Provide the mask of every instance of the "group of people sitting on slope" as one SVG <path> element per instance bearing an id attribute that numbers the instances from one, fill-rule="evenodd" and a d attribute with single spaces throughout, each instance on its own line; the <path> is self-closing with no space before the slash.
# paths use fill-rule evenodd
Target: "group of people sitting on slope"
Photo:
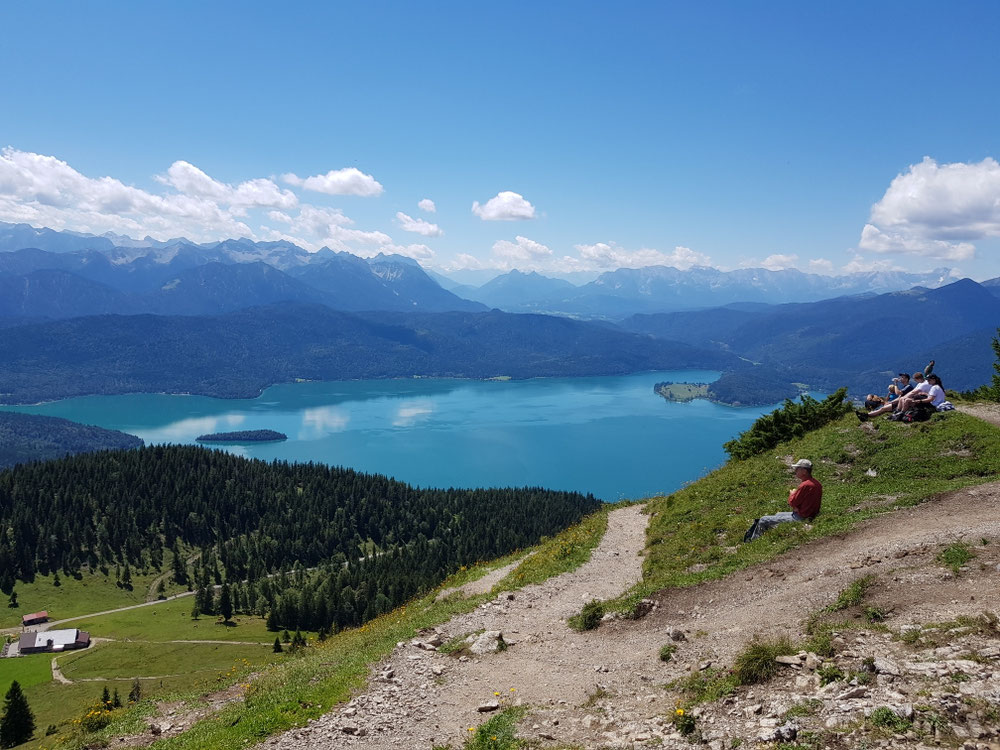
<path id="1" fill-rule="evenodd" d="M 935 411 L 944 411 L 955 409 L 946 398 L 940 377 L 933 373 L 935 363 L 933 359 L 924 370 L 913 374 L 901 373 L 892 382 L 885 397 L 870 394 L 866 397 L 865 406 L 868 412 L 856 412 L 859 419 L 863 422 L 874 416 L 891 413 L 895 419 L 921 410 L 928 415 Z M 760 537 L 763 533 L 779 524 L 796 521 L 811 521 L 819 515 L 822 497 L 822 484 L 812 476 L 812 462 L 808 459 L 800 459 L 791 465 L 799 484 L 789 492 L 788 503 L 791 510 L 761 517 L 755 520 L 744 536 L 743 542 L 750 542 Z"/>
<path id="2" fill-rule="evenodd" d="M 932 372 L 936 361 L 931 360 L 922 372 L 915 372 L 912 377 L 906 373 L 900 373 L 889 386 L 886 397 L 870 394 L 864 399 L 867 412 L 859 411 L 855 412 L 859 420 L 863 422 L 874 416 L 889 414 L 891 419 L 902 421 L 918 421 L 926 419 L 935 411 L 946 411 L 954 408 L 947 400 L 940 377 Z"/>

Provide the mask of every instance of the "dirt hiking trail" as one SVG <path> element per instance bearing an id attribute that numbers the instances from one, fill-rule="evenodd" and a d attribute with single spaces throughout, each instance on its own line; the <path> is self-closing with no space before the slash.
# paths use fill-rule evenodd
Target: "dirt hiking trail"
<path id="1" fill-rule="evenodd" d="M 720 581 L 660 593 L 655 611 L 639 621 L 608 621 L 595 631 L 575 633 L 564 622 L 589 600 L 615 597 L 640 579 L 646 517 L 640 505 L 611 512 L 607 532 L 590 561 L 577 570 L 497 599 L 436 629 L 445 640 L 485 630 L 500 630 L 510 647 L 505 651 L 461 659 L 407 642 L 374 668 L 366 691 L 304 727 L 264 741 L 266 748 L 427 748 L 448 744 L 460 748 L 470 728 L 481 724 L 491 714 L 477 710 L 491 701 L 529 706 L 529 715 L 520 725 L 520 735 L 545 745 L 555 742 L 590 747 L 632 747 L 651 738 L 645 728 L 673 712 L 674 704 L 663 684 L 709 665 L 729 666 L 736 653 L 754 636 L 801 635 L 803 621 L 861 575 L 878 576 L 872 599 L 889 612 L 889 628 L 1000 609 L 1000 483 L 990 483 L 946 494 L 922 504 L 861 523 L 853 531 L 814 542 Z M 960 540 L 976 546 L 982 564 L 974 575 L 955 576 L 934 561 L 942 546 Z M 678 630 L 685 635 L 672 662 L 660 662 L 658 652 Z"/>

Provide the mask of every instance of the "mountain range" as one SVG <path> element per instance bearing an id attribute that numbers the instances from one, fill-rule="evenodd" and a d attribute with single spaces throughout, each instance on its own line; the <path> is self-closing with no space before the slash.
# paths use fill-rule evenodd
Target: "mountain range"
<path id="1" fill-rule="evenodd" d="M 993 357 L 990 341 L 1000 321 L 1000 281 L 951 280 L 945 268 L 926 275 L 897 273 L 824 277 L 793 271 L 650 268 L 618 269 L 582 286 L 532 273 L 509 272 L 479 287 L 453 286 L 450 291 L 412 259 L 390 254 L 367 258 L 325 249 L 313 254 L 288 242 L 265 243 L 242 239 L 200 245 L 180 239 L 162 242 L 110 236 L 96 237 L 0 223 L 0 400 L 11 403 L 86 394 L 146 391 L 191 392 L 222 396 L 250 396 L 272 383 L 294 380 L 425 376 L 470 377 L 614 374 L 659 369 L 708 368 L 726 372 L 726 389 L 739 402 L 740 377 L 757 392 L 779 392 L 798 382 L 823 391 L 848 385 L 853 396 L 882 389 L 892 373 L 920 368 L 927 359 L 936 358 L 947 388 L 968 390 L 990 380 Z M 830 298 L 780 303 L 783 299 L 823 294 Z M 29 241 L 45 247 L 15 247 Z M 906 289 L 878 293 L 901 284 Z"/>
<path id="2" fill-rule="evenodd" d="M 963 391 L 989 381 L 994 358 L 990 343 L 1000 324 L 1000 298 L 989 288 L 967 278 L 937 289 L 915 288 L 906 291 L 748 309 L 722 308 L 705 311 L 632 316 L 621 324 L 627 330 L 701 347 L 713 347 L 784 372 L 789 380 L 808 383 L 815 388 L 831 390 L 847 384 L 853 394 L 884 390 L 890 377 L 900 371 L 913 372 L 935 358 L 945 387 Z"/>
<path id="3" fill-rule="evenodd" d="M 215 314 L 278 301 L 315 302 L 343 310 L 473 311 L 495 308 L 510 312 L 537 312 L 617 321 L 635 314 L 703 309 L 737 303 L 783 303 L 816 301 L 838 296 L 882 293 L 920 286 L 934 289 L 953 281 L 947 268 L 921 273 L 871 271 L 830 277 L 794 270 L 740 269 L 729 271 L 697 266 L 684 270 L 663 266 L 608 271 L 584 285 L 515 270 L 477 286 L 449 283 L 445 276 L 425 271 L 415 260 L 397 255 L 364 258 L 324 248 L 314 254 L 287 241 L 259 242 L 244 238 L 197 244 L 182 238 L 164 241 L 138 240 L 111 234 L 95 236 L 0 222 L 0 277 L 4 294 L 0 317 L 55 318 L 104 313 Z M 36 275 L 41 271 L 62 271 L 62 277 Z M 55 292 L 63 298 L 57 306 L 50 303 Z"/>

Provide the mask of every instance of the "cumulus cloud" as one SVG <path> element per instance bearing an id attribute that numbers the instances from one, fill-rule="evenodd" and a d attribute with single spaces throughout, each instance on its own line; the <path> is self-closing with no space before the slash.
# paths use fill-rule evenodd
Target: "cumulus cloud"
<path id="1" fill-rule="evenodd" d="M 436 205 L 434 201 L 426 198 L 419 201 L 417 205 L 423 211 L 430 213 L 436 213 Z"/>
<path id="2" fill-rule="evenodd" d="M 671 253 L 647 248 L 631 251 L 612 243 L 580 244 L 575 247 L 588 269 L 638 268 L 656 265 L 672 266 L 680 270 L 686 270 L 694 266 L 707 266 L 711 263 L 709 256 L 692 250 L 687 247 L 677 245 Z"/>
<path id="3" fill-rule="evenodd" d="M 855 254 L 850 261 L 843 266 L 842 272 L 846 274 L 855 273 L 865 273 L 875 271 L 898 271 L 905 270 L 900 266 L 889 259 L 871 260 L 859 254 Z"/>
<path id="4" fill-rule="evenodd" d="M 351 195 L 365 197 L 371 197 L 379 195 L 383 192 L 383 186 L 372 176 L 364 173 L 353 167 L 349 167 L 338 170 L 332 170 L 323 175 L 317 175 L 305 178 L 301 178 L 292 173 L 283 175 L 282 179 L 288 184 L 308 190 L 331 195 Z"/>
<path id="5" fill-rule="evenodd" d="M 969 260 L 975 256 L 975 246 L 968 242 L 953 242 L 931 239 L 916 232 L 905 230 L 896 232 L 884 231 L 872 224 L 868 224 L 863 228 L 858 247 L 863 250 L 883 254 L 899 253 L 931 257 L 951 261 Z"/>
<path id="6" fill-rule="evenodd" d="M 443 230 L 436 224 L 418 218 L 416 219 L 402 212 L 396 212 L 396 221 L 403 230 L 429 237 L 440 236 L 443 234 Z"/>
<path id="7" fill-rule="evenodd" d="M 798 258 L 797 254 L 773 254 L 765 258 L 761 263 L 761 267 L 765 269 L 775 271 L 795 268 Z"/>
<path id="8" fill-rule="evenodd" d="M 63 161 L 51 156 L 21 151 L 9 147 L 0 151 L 0 220 L 29 223 L 34 225 L 98 234 L 110 231 L 138 237 L 149 235 L 162 239 L 183 235 L 197 241 L 209 241 L 228 237 L 255 236 L 249 225 L 242 220 L 248 207 L 288 208 L 295 205 L 295 195 L 279 189 L 268 180 L 256 180 L 233 187 L 209 178 L 199 178 L 197 171 L 181 166 L 174 170 L 175 178 L 164 177 L 163 182 L 177 189 L 172 180 L 191 191 L 159 195 L 123 183 L 111 177 L 92 178 L 85 176 Z"/>
<path id="9" fill-rule="evenodd" d="M 1000 236 L 1000 164 L 994 158 L 987 158 L 980 162 L 939 164 L 928 156 L 920 164 L 911 165 L 908 171 L 896 176 L 881 199 L 872 207 L 868 224 L 863 228 L 859 249 L 882 254 L 895 253 L 940 258 L 953 261 L 973 258 L 975 251 L 972 241 Z"/>
<path id="10" fill-rule="evenodd" d="M 482 205 L 476 200 L 472 206 L 472 212 L 485 221 L 505 221 L 534 219 L 536 214 L 535 207 L 520 194 L 510 191 L 502 191 Z"/>
<path id="11" fill-rule="evenodd" d="M 218 180 L 191 163 L 179 159 L 154 180 L 163 188 L 154 192 L 127 185 L 112 177 L 92 178 L 84 175 L 59 158 L 7 148 L 0 151 L 0 220 L 96 234 L 114 232 L 140 238 L 148 235 L 161 240 L 182 236 L 201 243 L 233 237 L 289 241 L 313 251 L 325 246 L 358 254 L 376 254 L 381 247 L 394 246 L 392 238 L 382 231 L 354 228 L 354 221 L 337 208 L 301 203 L 295 193 L 276 184 L 273 179 L 261 178 L 230 184 Z M 430 250 L 422 245 L 402 245 L 403 254 L 424 258 Z M 266 218 L 272 226 L 260 223 Z"/>
<path id="12" fill-rule="evenodd" d="M 418 261 L 432 261 L 436 255 L 435 251 L 424 244 L 413 244 L 405 245 L 387 244 L 379 247 L 378 251 L 387 254 L 393 254 L 402 255 Z"/>
<path id="13" fill-rule="evenodd" d="M 273 207 L 287 210 L 295 207 L 298 203 L 298 199 L 292 191 L 280 189 L 276 183 L 269 179 L 260 178 L 240 183 L 234 187 L 216 180 L 197 167 L 180 159 L 172 164 L 165 175 L 156 176 L 157 181 L 174 188 L 180 193 L 239 208 L 252 207 Z"/>
<path id="14" fill-rule="evenodd" d="M 822 258 L 809 260 L 809 270 L 814 273 L 826 275 L 834 275 L 834 264 L 830 260 Z"/>
<path id="15" fill-rule="evenodd" d="M 493 254 L 505 265 L 523 267 L 529 266 L 533 267 L 537 265 L 538 261 L 552 257 L 552 252 L 547 246 L 522 236 L 516 236 L 514 242 L 503 240 L 497 241 L 492 247 Z"/>

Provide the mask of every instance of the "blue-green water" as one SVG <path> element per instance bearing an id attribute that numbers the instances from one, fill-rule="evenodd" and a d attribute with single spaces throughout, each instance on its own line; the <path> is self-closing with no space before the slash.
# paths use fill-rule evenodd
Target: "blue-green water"
<path id="1" fill-rule="evenodd" d="M 731 408 L 699 400 L 688 403 L 669 403 L 652 391 L 657 381 L 709 382 L 719 377 L 717 372 L 687 371 L 618 376 L 497 382 L 442 380 L 403 380 L 295 383 L 269 387 L 258 399 L 227 400 L 196 396 L 140 395 L 85 397 L 12 410 L 60 417 L 135 434 L 149 443 L 191 443 L 203 433 L 270 428 L 288 434 L 288 441 L 227 446 L 223 449 L 255 458 L 322 462 L 391 476 L 414 485 L 443 487 L 536 486 L 587 492 L 607 501 L 671 492 L 726 461 L 722 445 L 772 408 Z"/>

